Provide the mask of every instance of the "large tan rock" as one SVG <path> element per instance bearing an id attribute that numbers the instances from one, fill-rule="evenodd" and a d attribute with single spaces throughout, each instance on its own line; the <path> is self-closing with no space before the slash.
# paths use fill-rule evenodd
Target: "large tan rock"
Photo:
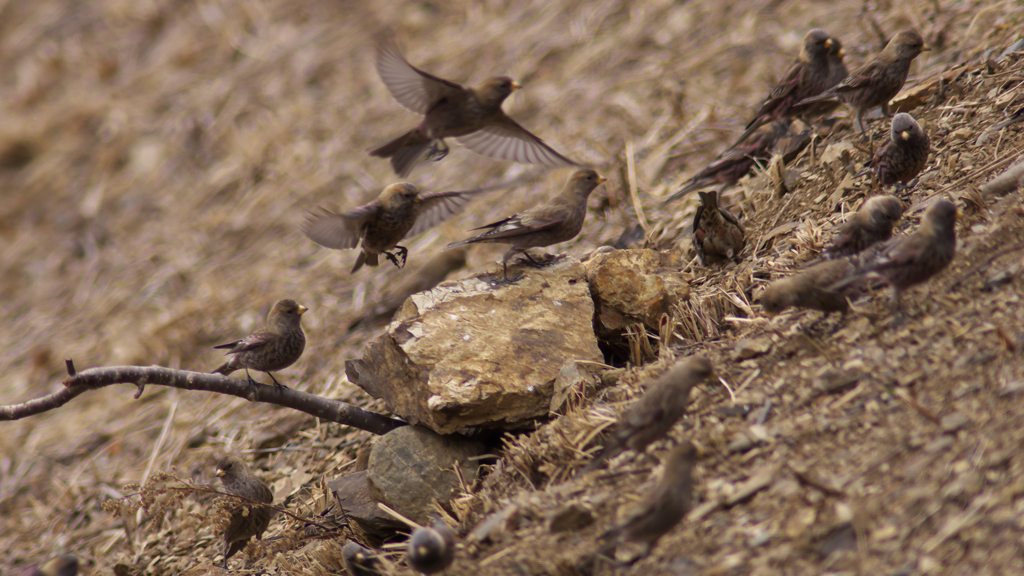
<path id="1" fill-rule="evenodd" d="M 384 399 L 393 412 L 412 423 L 423 425 L 443 434 L 474 426 L 514 428 L 550 411 L 555 379 L 567 360 L 603 360 L 593 329 L 594 308 L 582 263 L 575 259 L 563 257 L 542 268 L 523 267 L 520 277 L 512 283 L 502 284 L 492 275 L 481 275 L 454 282 L 445 282 L 431 290 L 410 296 L 384 334 L 368 345 L 362 359 L 346 362 L 347 377 L 375 397 Z"/>

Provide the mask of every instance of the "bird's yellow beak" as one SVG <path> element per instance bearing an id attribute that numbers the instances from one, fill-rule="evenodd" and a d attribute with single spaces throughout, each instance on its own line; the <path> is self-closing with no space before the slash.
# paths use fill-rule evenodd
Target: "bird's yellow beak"
<path id="1" fill-rule="evenodd" d="M 931 48 L 925 44 L 923 44 L 921 50 L 922 52 L 931 50 Z"/>
<path id="2" fill-rule="evenodd" d="M 831 48 L 833 45 L 833 43 L 831 39 L 829 39 L 825 41 L 824 46 L 827 48 Z"/>
<path id="3" fill-rule="evenodd" d="M 904 140 L 908 140 L 910 136 L 909 132 L 907 131 L 902 131 L 900 134 L 901 138 Z"/>
<path id="4" fill-rule="evenodd" d="M 838 53 L 838 56 L 841 58 L 845 57 L 846 53 L 844 48 L 841 48 Z"/>
<path id="5" fill-rule="evenodd" d="M 222 477 L 226 475 L 226 473 L 223 469 L 219 468 L 218 468 L 215 475 L 218 477 Z"/>
<path id="6" fill-rule="evenodd" d="M 608 179 L 604 177 L 600 176 L 598 176 L 597 183 L 599 185 L 602 183 L 606 182 Z"/>
<path id="7" fill-rule="evenodd" d="M 513 81 L 511 85 L 511 89 L 513 92 L 521 88 L 523 86 L 517 82 Z"/>
<path id="8" fill-rule="evenodd" d="M 299 305 L 297 313 L 301 316 L 303 314 L 307 311 L 308 311 L 308 308 L 304 306 L 300 305 Z"/>

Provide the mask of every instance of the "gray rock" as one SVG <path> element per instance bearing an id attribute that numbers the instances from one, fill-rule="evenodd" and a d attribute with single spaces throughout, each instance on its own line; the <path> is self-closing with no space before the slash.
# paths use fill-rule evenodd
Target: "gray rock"
<path id="1" fill-rule="evenodd" d="M 354 520 L 368 537 L 375 539 L 379 543 L 394 535 L 396 531 L 405 528 L 405 525 L 384 512 L 377 506 L 377 502 L 370 495 L 366 470 L 349 474 L 328 482 L 328 486 L 336 495 L 348 518 Z"/>
<path id="2" fill-rule="evenodd" d="M 485 445 L 458 435 L 442 436 L 422 427 L 406 426 L 387 433 L 374 443 L 370 455 L 367 473 L 368 491 L 371 498 L 386 505 L 417 523 L 427 524 L 435 501 L 446 505 L 460 488 L 460 481 L 454 470 L 457 464 L 466 485 L 472 484 L 477 478 L 478 463 L 470 458 L 484 453 Z"/>

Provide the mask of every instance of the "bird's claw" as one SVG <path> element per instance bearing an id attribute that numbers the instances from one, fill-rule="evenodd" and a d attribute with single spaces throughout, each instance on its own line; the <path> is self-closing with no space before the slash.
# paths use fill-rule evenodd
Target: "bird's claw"
<path id="1" fill-rule="evenodd" d="M 440 144 L 434 143 L 427 155 L 427 161 L 432 161 L 436 162 L 440 161 L 446 157 L 450 150 L 447 144 L 441 141 Z"/>
<path id="2" fill-rule="evenodd" d="M 388 252 L 384 252 L 384 254 L 389 261 L 399 268 L 403 268 L 407 261 L 408 249 L 401 246 L 395 246 L 395 254 Z M 400 264 L 398 260 L 399 256 L 402 259 Z"/>

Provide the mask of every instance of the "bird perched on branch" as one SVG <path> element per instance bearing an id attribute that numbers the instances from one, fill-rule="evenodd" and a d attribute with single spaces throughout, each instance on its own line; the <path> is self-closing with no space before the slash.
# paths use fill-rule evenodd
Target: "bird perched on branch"
<path id="1" fill-rule="evenodd" d="M 912 180 L 926 167 L 930 148 L 929 137 L 914 118 L 910 114 L 901 112 L 894 115 L 891 125 L 890 139 L 874 153 L 870 163 L 857 175 L 859 176 L 873 170 L 879 183 L 883 186 L 893 185 L 905 186 Z"/>
<path id="2" fill-rule="evenodd" d="M 239 503 L 231 513 L 229 522 L 223 536 L 223 552 L 224 556 L 223 567 L 226 568 L 228 559 L 246 546 L 248 542 L 254 535 L 259 540 L 268 527 L 274 513 L 272 508 L 251 503 Z M 273 503 L 273 493 L 265 483 L 253 473 L 245 462 L 233 454 L 222 459 L 216 464 L 216 474 L 221 480 L 226 492 L 249 499 L 268 504 Z"/>
<path id="3" fill-rule="evenodd" d="M 880 53 L 863 65 L 855 70 L 838 84 L 815 96 L 805 98 L 796 104 L 800 106 L 831 99 L 838 99 L 851 107 L 855 114 L 855 126 L 862 134 L 866 134 L 862 121 L 863 113 L 881 105 L 884 115 L 889 116 L 888 102 L 900 92 L 907 78 L 911 62 L 924 51 L 930 50 L 919 33 L 914 30 L 906 30 L 897 34 Z"/>
<path id="4" fill-rule="evenodd" d="M 419 126 L 391 141 L 370 151 L 371 156 L 390 158 L 393 169 L 400 177 L 407 177 L 418 164 L 425 160 L 441 160 L 449 150 L 444 138 L 453 137 L 474 152 L 497 159 L 555 167 L 579 165 L 555 150 L 510 118 L 501 108 L 504 99 L 521 86 L 507 77 L 491 77 L 475 88 L 466 88 L 450 81 L 429 74 L 410 65 L 392 43 L 378 43 L 376 62 L 378 74 L 394 98 L 406 108 L 425 117 Z"/>
<path id="5" fill-rule="evenodd" d="M 705 267 L 709 259 L 713 261 L 720 260 L 739 260 L 739 256 L 745 245 L 745 231 L 736 218 L 729 212 L 719 206 L 717 192 L 698 192 L 701 202 L 694 216 L 693 229 L 693 245 L 701 264 Z"/>
<path id="6" fill-rule="evenodd" d="M 502 257 L 503 277 L 507 281 L 507 262 L 517 254 L 525 254 L 531 262 L 535 262 L 525 250 L 535 247 L 544 247 L 570 240 L 580 234 L 586 215 L 588 198 L 595 188 L 607 180 L 592 170 L 584 169 L 573 174 L 557 196 L 548 203 L 473 230 L 486 230 L 482 233 L 465 240 L 448 244 L 447 250 L 474 243 L 498 243 L 512 245 Z"/>
<path id="7" fill-rule="evenodd" d="M 432 574 L 444 570 L 453 563 L 456 550 L 455 533 L 441 518 L 435 517 L 432 526 L 417 528 L 412 534 L 408 543 L 406 556 L 408 565 L 415 570 L 424 574 Z"/>
<path id="8" fill-rule="evenodd" d="M 831 242 L 822 253 L 823 259 L 835 259 L 858 253 L 873 245 L 891 239 L 893 226 L 901 219 L 904 209 L 903 204 L 894 196 L 886 195 L 884 196 L 875 196 L 867 200 L 859 210 L 852 215 L 842 224 L 837 227 Z"/>
<path id="9" fill-rule="evenodd" d="M 954 204 L 946 200 L 939 199 L 928 207 L 919 226 L 912 235 L 892 238 L 872 252 L 854 276 L 833 286 L 833 290 L 841 289 L 863 277 L 881 277 L 892 287 L 892 304 L 894 311 L 900 311 L 900 300 L 902 292 L 908 288 L 926 281 L 947 267 L 955 256 L 956 244 L 955 224 L 959 214 Z"/>
<path id="10" fill-rule="evenodd" d="M 216 349 L 227 349 L 231 359 L 212 372 L 227 375 L 239 369 L 245 369 L 248 381 L 252 386 L 256 383 L 249 374 L 249 369 L 265 372 L 270 376 L 276 386 L 284 388 L 271 373 L 291 366 L 301 357 L 305 346 L 305 336 L 300 324 L 302 315 L 309 309 L 288 298 L 276 302 L 268 315 L 264 326 L 243 339 L 217 346 Z"/>
<path id="11" fill-rule="evenodd" d="M 829 52 L 833 45 L 831 38 L 823 29 L 813 29 L 806 34 L 798 57 L 786 72 L 780 82 L 773 88 L 752 119 L 746 126 L 746 130 L 736 141 L 734 147 L 743 142 L 761 126 L 771 121 L 786 120 L 803 115 L 810 108 L 797 106 L 802 100 L 819 94 L 828 87 L 829 75 Z"/>
<path id="12" fill-rule="evenodd" d="M 608 530 L 600 537 L 605 543 L 601 550 L 601 554 L 611 556 L 614 552 L 615 546 L 621 542 L 638 542 L 644 545 L 643 553 L 632 562 L 647 556 L 656 546 L 659 539 L 674 528 L 683 518 L 690 509 L 693 496 L 693 483 L 692 470 L 700 454 L 691 442 L 686 441 L 672 450 L 665 460 L 662 475 L 653 489 L 633 511 L 625 522 Z"/>
<path id="13" fill-rule="evenodd" d="M 375 200 L 344 213 L 335 213 L 322 208 L 310 214 L 303 227 L 304 234 L 312 241 L 324 247 L 334 249 L 352 249 L 360 246 L 361 251 L 351 271 L 355 273 L 364 265 L 379 266 L 379 255 L 384 254 L 396 267 L 403 267 L 409 250 L 398 244 L 402 239 L 417 236 L 463 209 L 473 196 L 490 189 L 482 188 L 466 191 L 422 193 L 414 184 L 401 182 L 388 185 Z M 402 260 L 400 264 L 391 250 L 395 250 Z"/>
<path id="14" fill-rule="evenodd" d="M 605 462 L 627 450 L 641 453 L 652 443 L 666 436 L 678 420 L 682 417 L 689 402 L 690 389 L 696 384 L 713 376 L 714 372 L 711 362 L 704 356 L 694 356 L 675 364 L 671 369 L 648 386 L 643 395 L 626 409 L 602 452 L 584 468 L 583 472 L 594 470 Z"/>

